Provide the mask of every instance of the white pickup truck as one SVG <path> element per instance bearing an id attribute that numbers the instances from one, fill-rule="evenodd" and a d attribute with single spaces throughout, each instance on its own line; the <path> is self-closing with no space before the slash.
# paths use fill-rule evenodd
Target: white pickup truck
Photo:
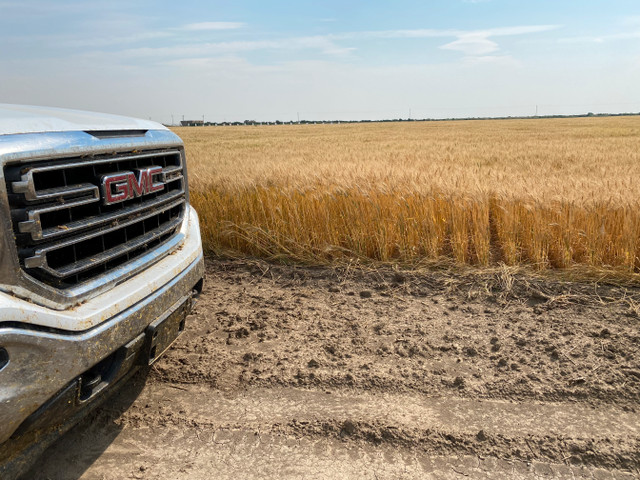
<path id="1" fill-rule="evenodd" d="M 149 121 L 77 111 L 0 104 L 0 345 L 0 479 L 15 477 L 50 443 L 138 369 L 151 364 L 164 352 L 181 332 L 195 296 L 202 290 L 204 266 L 197 214 L 189 203 L 185 155 L 182 140 L 162 125 Z"/>

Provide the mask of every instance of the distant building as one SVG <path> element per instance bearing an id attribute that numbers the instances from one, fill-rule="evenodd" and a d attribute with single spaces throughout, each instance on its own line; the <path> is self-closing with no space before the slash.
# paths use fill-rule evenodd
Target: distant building
<path id="1" fill-rule="evenodd" d="M 204 126 L 204 121 L 202 120 L 183 120 L 180 122 L 181 126 Z"/>

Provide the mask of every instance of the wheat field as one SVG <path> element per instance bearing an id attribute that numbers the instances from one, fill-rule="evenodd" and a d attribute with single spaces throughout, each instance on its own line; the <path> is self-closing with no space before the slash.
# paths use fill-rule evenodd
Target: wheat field
<path id="1" fill-rule="evenodd" d="M 622 117 L 345 124 L 174 128 L 186 143 L 192 204 L 198 209 L 205 249 L 218 254 L 247 255 L 309 263 L 352 261 L 387 262 L 407 266 L 430 265 L 471 265 L 481 267 L 503 264 L 543 270 L 585 267 L 594 271 L 611 271 L 626 274 L 640 271 L 640 117 Z"/>

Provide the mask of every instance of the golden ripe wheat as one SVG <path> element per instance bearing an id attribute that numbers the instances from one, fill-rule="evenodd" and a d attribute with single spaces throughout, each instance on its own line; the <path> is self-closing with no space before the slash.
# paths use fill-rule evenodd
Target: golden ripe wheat
<path id="1" fill-rule="evenodd" d="M 205 249 L 216 252 L 230 252 L 319 263 L 351 258 L 413 265 L 434 262 L 486 266 L 502 262 L 508 265 L 528 265 L 540 269 L 586 266 L 630 273 L 640 270 L 640 116 L 627 117 L 310 125 L 183 128 L 174 129 L 185 141 L 189 161 L 192 202 L 200 212 Z"/>

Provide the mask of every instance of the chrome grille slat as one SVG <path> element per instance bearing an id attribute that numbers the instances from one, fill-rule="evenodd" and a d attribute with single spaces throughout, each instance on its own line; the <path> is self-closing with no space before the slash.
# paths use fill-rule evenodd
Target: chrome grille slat
<path id="1" fill-rule="evenodd" d="M 98 158 L 86 160 L 81 160 L 57 165 L 35 166 L 30 168 L 26 167 L 21 168 L 21 171 L 28 170 L 28 172 L 38 173 L 71 168 L 76 168 L 84 166 L 94 166 L 104 164 L 111 164 L 116 160 L 119 162 L 130 160 L 139 160 L 154 157 L 158 157 L 158 153 L 150 153 L 146 154 L 137 154 L 106 158 Z M 162 154 L 166 154 L 169 152 L 165 152 Z"/>
<path id="2" fill-rule="evenodd" d="M 91 158 L 73 158 L 35 161 L 5 166 L 4 170 L 19 257 L 23 269 L 38 280 L 60 289 L 73 288 L 89 280 L 93 282 L 112 271 L 118 271 L 142 255 L 155 250 L 164 255 L 166 248 L 160 248 L 172 239 L 179 238 L 179 230 L 186 208 L 186 179 L 181 151 L 163 150 L 104 155 Z M 141 190 L 121 201 L 103 201 L 101 179 L 114 172 L 122 172 L 132 178 L 133 172 L 148 171 L 159 167 L 163 169 L 154 180 L 164 185 L 161 191 Z"/>
<path id="3" fill-rule="evenodd" d="M 96 196 L 99 199 L 98 187 L 91 184 L 85 184 L 73 185 L 68 187 L 47 189 L 37 191 L 31 188 L 33 182 L 31 179 L 23 182 L 13 182 L 13 193 L 23 193 L 28 201 L 37 201 L 48 200 L 63 197 L 73 197 L 81 195 L 91 194 Z"/>
<path id="4" fill-rule="evenodd" d="M 170 167 L 168 168 L 164 168 L 162 174 L 162 178 L 165 184 L 173 181 L 183 179 L 183 171 L 182 167 Z"/>
<path id="5" fill-rule="evenodd" d="M 28 269 L 47 265 L 46 259 L 46 255 L 51 252 L 63 248 L 77 244 L 84 241 L 90 240 L 121 229 L 140 222 L 174 207 L 184 203 L 184 199 L 180 199 L 162 207 L 164 208 L 150 211 L 145 215 L 139 215 L 127 221 L 119 223 L 118 225 L 101 229 L 92 233 L 73 237 L 65 241 L 57 243 L 53 245 L 36 251 L 34 256 L 25 258 L 25 265 L 28 265 Z"/>
<path id="6" fill-rule="evenodd" d="M 162 205 L 167 202 L 183 196 L 182 192 L 177 193 L 163 195 L 139 207 L 128 207 L 118 212 L 114 212 L 105 216 L 92 219 L 68 223 L 57 228 L 53 228 L 47 229 L 42 232 L 42 239 L 47 239 L 54 238 L 67 233 L 73 233 L 107 223 L 117 221 L 122 218 L 139 213 L 147 209 L 155 208 Z M 64 228 L 60 232 L 60 227 Z"/>
<path id="7" fill-rule="evenodd" d="M 56 206 L 30 210 L 26 213 L 29 219 L 30 220 L 18 223 L 18 230 L 22 233 L 31 233 L 31 237 L 35 240 L 39 240 L 45 238 L 42 231 L 40 217 L 43 214 L 49 213 L 68 208 L 80 206 L 99 201 L 100 197 L 97 188 L 94 193 L 95 196 L 87 198 L 85 197 L 74 199 L 68 202 L 64 202 Z M 59 230 L 58 234 L 65 234 L 65 227 L 61 225 L 55 228 Z"/>
<path id="8" fill-rule="evenodd" d="M 175 228 L 180 224 L 181 219 L 177 219 L 172 221 L 168 224 L 146 233 L 125 244 L 107 250 L 101 254 L 82 260 L 72 263 L 60 269 L 54 269 L 47 266 L 43 267 L 51 274 L 59 278 L 63 278 L 74 275 L 95 267 L 134 250 L 144 244 L 157 237 L 162 235 Z"/>

